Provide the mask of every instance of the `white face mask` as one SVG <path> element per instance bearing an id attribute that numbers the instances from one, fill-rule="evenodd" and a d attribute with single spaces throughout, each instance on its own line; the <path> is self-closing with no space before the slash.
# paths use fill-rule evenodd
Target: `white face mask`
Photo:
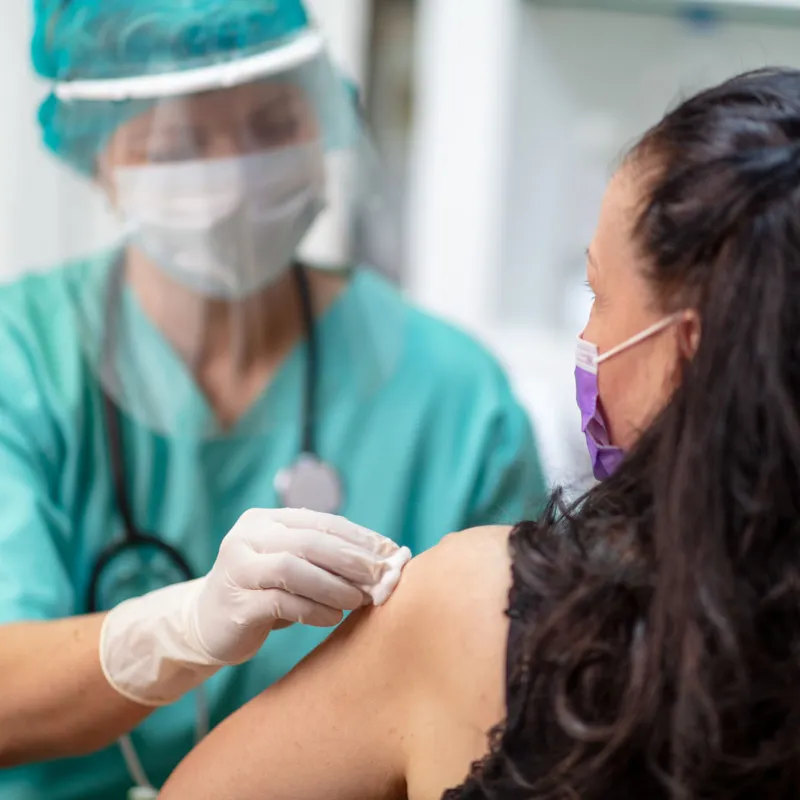
<path id="1" fill-rule="evenodd" d="M 144 253 L 178 281 L 209 297 L 233 299 L 245 297 L 271 284 L 286 272 L 302 239 L 324 207 L 324 177 L 321 144 L 317 142 L 243 156 L 118 168 L 115 173 L 118 206 L 127 223 L 133 240 Z"/>

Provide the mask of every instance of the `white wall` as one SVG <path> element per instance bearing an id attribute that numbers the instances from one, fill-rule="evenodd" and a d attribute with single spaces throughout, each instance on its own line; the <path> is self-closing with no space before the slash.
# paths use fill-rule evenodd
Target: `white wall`
<path id="1" fill-rule="evenodd" d="M 27 269 L 45 267 L 59 262 L 67 255 L 76 254 L 84 244 L 102 241 L 108 231 L 101 216 L 104 204 L 98 194 L 60 165 L 41 145 L 40 132 L 36 117 L 40 101 L 46 95 L 46 86 L 35 78 L 28 61 L 31 31 L 31 2 L 12 2 L 4 8 L 0 30 L 0 97 L 3 103 L 3 126 L 0 135 L 0 280 L 6 280 Z"/>
<path id="2" fill-rule="evenodd" d="M 416 258 L 412 292 L 423 303 L 474 332 L 493 347 L 510 370 L 519 393 L 536 420 L 548 467 L 555 478 L 569 480 L 587 469 L 572 385 L 574 339 L 588 312 L 589 297 L 583 288 L 583 252 L 590 240 L 605 181 L 622 150 L 681 95 L 749 68 L 776 62 L 800 66 L 800 13 L 797 27 L 762 27 L 740 23 L 700 31 L 673 17 L 538 7 L 528 0 L 425 0 L 420 5 L 419 67 L 416 87 L 420 95 L 412 206 L 412 252 Z"/>
<path id="3" fill-rule="evenodd" d="M 772 63 L 800 66 L 800 12 L 796 29 L 734 24 L 714 29 L 694 29 L 676 18 L 615 13 L 545 10 L 528 3 L 522 18 L 515 91 L 509 195 L 511 199 L 505 223 L 506 254 L 498 298 L 504 318 L 524 323 L 534 313 L 541 324 L 573 331 L 578 320 L 571 306 L 574 285 L 582 279 L 583 251 L 592 236 L 595 215 L 607 175 L 624 149 L 680 97 L 749 68 Z"/>

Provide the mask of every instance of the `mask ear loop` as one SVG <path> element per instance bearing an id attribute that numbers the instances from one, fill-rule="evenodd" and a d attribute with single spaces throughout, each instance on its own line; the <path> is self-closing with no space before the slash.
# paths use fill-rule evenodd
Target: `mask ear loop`
<path id="1" fill-rule="evenodd" d="M 599 364 L 646 340 L 677 322 L 683 316 L 684 312 L 680 311 L 667 317 L 654 324 L 603 354 L 598 356 L 595 364 Z"/>

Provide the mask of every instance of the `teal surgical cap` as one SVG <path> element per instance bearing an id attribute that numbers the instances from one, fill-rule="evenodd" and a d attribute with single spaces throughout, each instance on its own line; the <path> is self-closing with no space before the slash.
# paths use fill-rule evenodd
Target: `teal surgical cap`
<path id="1" fill-rule="evenodd" d="M 309 19 L 301 0 L 34 0 L 35 22 L 31 59 L 38 74 L 55 83 L 127 78 L 185 71 L 229 62 L 285 46 L 310 28 Z M 153 104 L 148 100 L 62 100 L 51 93 L 40 106 L 39 117 L 44 143 L 53 152 L 84 174 L 94 174 L 97 158 L 121 124 L 146 111 Z M 307 78 L 320 90 L 330 92 L 330 86 L 321 86 L 318 75 Z"/>

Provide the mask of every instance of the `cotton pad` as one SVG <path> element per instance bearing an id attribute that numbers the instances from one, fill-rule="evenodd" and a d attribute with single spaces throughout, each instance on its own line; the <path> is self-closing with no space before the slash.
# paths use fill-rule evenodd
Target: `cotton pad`
<path id="1" fill-rule="evenodd" d="M 383 562 L 384 570 L 379 581 L 371 586 L 363 586 L 359 587 L 371 598 L 375 606 L 382 606 L 393 593 L 399 582 L 401 574 L 405 566 L 411 559 L 412 555 L 409 548 L 404 547 L 397 550 Z"/>

